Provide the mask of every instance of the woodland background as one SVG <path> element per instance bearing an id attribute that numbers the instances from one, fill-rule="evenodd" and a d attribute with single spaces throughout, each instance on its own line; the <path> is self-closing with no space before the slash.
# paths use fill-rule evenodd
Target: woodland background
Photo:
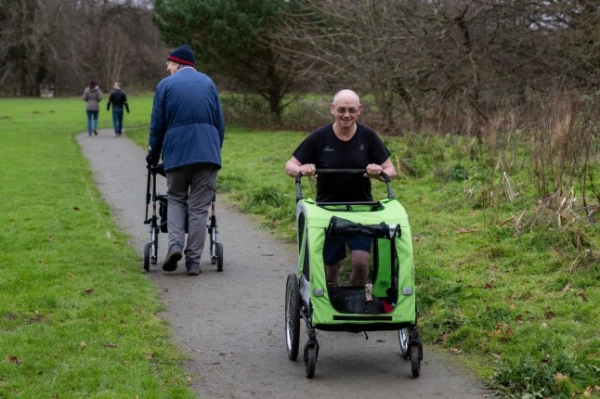
<path id="1" fill-rule="evenodd" d="M 362 0 L 0 0 L 0 96 L 38 96 L 43 85 L 52 86 L 56 96 L 80 95 L 88 81 L 95 78 L 106 92 L 119 79 L 128 91 L 151 91 L 165 74 L 164 60 L 170 49 L 189 42 L 197 53 L 198 69 L 213 76 L 222 91 L 256 96 L 255 110 L 270 117 L 264 124 L 282 126 L 287 106 L 308 93 L 332 93 L 347 86 L 370 98 L 367 114 L 383 133 L 426 128 L 450 133 L 471 134 L 480 138 L 490 126 L 512 118 L 512 125 L 540 124 L 535 115 L 557 99 L 595 98 L 600 70 L 600 5 L 594 0 Z"/>

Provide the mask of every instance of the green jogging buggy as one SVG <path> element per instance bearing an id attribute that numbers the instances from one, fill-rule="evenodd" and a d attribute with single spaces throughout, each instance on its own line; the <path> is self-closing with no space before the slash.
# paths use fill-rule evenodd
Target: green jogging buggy
<path id="1" fill-rule="evenodd" d="M 288 275 L 286 285 L 285 320 L 286 347 L 289 360 L 296 360 L 299 353 L 300 327 L 303 319 L 308 337 L 303 353 L 307 378 L 313 378 L 319 353 L 319 345 L 316 338 L 316 330 L 360 332 L 375 331 L 398 331 L 400 353 L 403 358 L 410 360 L 413 377 L 419 377 L 423 351 L 417 327 L 415 284 L 411 232 L 406 211 L 394 197 L 389 178 L 385 173 L 380 173 L 387 187 L 387 198 L 380 201 L 328 203 L 303 198 L 301 186 L 302 174 L 295 177 L 297 210 L 296 217 L 298 258 L 297 271 Z M 346 236 L 360 235 L 372 239 L 369 283 L 364 287 L 352 287 L 340 283 L 339 287 L 327 283 L 323 253 L 325 239 L 327 235 Z M 317 174 L 330 173 L 365 173 L 365 169 L 325 169 L 316 171 Z"/>

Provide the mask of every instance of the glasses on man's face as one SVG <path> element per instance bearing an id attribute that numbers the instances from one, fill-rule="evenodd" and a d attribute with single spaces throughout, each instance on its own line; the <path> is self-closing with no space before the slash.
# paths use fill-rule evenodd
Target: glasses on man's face
<path id="1" fill-rule="evenodd" d="M 336 107 L 336 112 L 342 115 L 346 114 L 347 113 L 352 114 L 356 114 L 358 111 L 358 109 L 356 108 L 351 107 L 351 108 L 342 107 L 338 107 L 337 109 Z"/>
<path id="2" fill-rule="evenodd" d="M 171 61 L 166 61 L 166 63 L 165 63 L 167 67 L 170 65 Z"/>

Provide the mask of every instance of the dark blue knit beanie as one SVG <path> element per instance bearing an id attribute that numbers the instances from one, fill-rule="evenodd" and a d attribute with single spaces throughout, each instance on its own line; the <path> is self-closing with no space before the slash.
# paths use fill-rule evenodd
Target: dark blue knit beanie
<path id="1" fill-rule="evenodd" d="M 187 65 L 194 66 L 195 60 L 194 54 L 190 46 L 185 44 L 176 49 L 169 53 L 168 60 L 181 64 Z"/>

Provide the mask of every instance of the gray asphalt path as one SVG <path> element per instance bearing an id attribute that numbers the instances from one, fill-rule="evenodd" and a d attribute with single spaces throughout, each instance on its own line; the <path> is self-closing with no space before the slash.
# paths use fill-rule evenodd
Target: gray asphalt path
<path id="1" fill-rule="evenodd" d="M 385 399 L 392 398 L 429 399 L 433 398 L 464 399 L 491 397 L 490 392 L 483 390 L 481 382 L 463 368 L 453 355 L 426 347 L 420 377 L 412 379 L 410 362 L 400 358 L 397 337 L 394 332 L 371 332 L 367 341 L 365 335 L 335 332 L 318 332 L 320 351 L 314 379 L 306 379 L 302 354 L 296 362 L 289 361 L 285 350 L 284 327 L 285 286 L 288 273 L 295 271 L 296 264 L 294 246 L 280 241 L 274 235 L 257 227 L 257 223 L 217 197 L 218 240 L 224 244 L 224 271 L 220 274 L 205 254 L 201 263 L 203 271 L 198 277 L 185 276 L 183 264 L 175 273 L 163 273 L 159 264 L 153 265 L 147 275 L 155 284 L 168 310 L 162 316 L 170 322 L 173 341 L 191 358 L 184 368 L 194 376 L 191 383 L 199 398 L 207 399 L 306 398 L 326 397 L 350 399 L 354 398 Z M 77 140 L 92 170 L 97 187 L 110 207 L 117 223 L 129 235 L 132 247 L 140 253 L 139 269 L 142 273 L 142 248 L 150 239 L 148 226 L 144 224 L 146 182 L 145 151 L 125 137 L 114 138 L 111 130 L 100 130 L 98 136 L 77 135 Z M 166 234 L 160 234 L 159 263 L 166 254 Z M 303 331 L 300 344 L 302 348 L 307 338 Z M 159 177 L 159 182 L 164 193 L 164 178 Z M 294 186 L 290 179 L 290 192 Z"/>

